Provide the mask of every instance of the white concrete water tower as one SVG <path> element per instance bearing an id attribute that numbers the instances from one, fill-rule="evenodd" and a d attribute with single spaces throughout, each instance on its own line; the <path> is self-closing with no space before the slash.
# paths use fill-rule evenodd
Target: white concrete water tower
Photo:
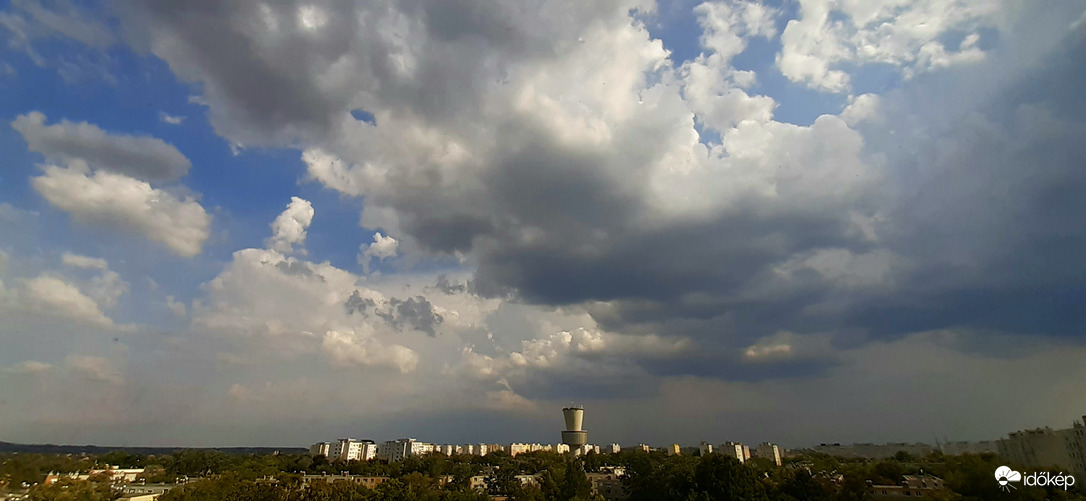
<path id="1" fill-rule="evenodd" d="M 568 445 L 571 451 L 575 450 L 587 444 L 587 431 L 582 429 L 584 412 L 583 407 L 577 406 L 572 406 L 563 409 L 563 412 L 566 426 L 566 430 L 562 431 L 562 443 Z"/>

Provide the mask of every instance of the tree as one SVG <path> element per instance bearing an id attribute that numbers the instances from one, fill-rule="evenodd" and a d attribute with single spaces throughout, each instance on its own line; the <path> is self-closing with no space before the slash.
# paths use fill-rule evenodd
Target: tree
<path id="1" fill-rule="evenodd" d="M 701 458 L 694 470 L 695 498 L 709 500 L 761 500 L 768 499 L 764 490 L 754 473 L 732 457 L 714 453 Z"/>
<path id="2" fill-rule="evenodd" d="M 580 461 L 571 461 L 567 461 L 563 477 L 560 492 L 560 499 L 567 500 L 571 500 L 575 498 L 587 498 L 591 493 L 592 486 L 586 475 L 583 466 Z"/>
<path id="3" fill-rule="evenodd" d="M 485 479 L 488 493 L 494 495 L 507 495 L 511 494 L 516 490 L 520 483 L 516 477 L 516 471 L 509 467 L 503 468 L 499 467 L 495 467 L 490 474 Z"/>
<path id="4" fill-rule="evenodd" d="M 805 469 L 800 469 L 784 481 L 781 487 L 781 492 L 799 501 L 812 501 L 826 499 L 832 496 L 834 489 L 820 482 Z"/>

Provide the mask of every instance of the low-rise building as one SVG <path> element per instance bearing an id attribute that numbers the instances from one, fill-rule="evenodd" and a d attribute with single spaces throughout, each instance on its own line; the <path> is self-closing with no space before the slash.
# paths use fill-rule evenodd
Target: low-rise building
<path id="1" fill-rule="evenodd" d="M 487 477 L 484 475 L 477 475 L 470 477 L 470 488 L 477 491 L 481 492 L 485 492 L 487 488 L 486 479 Z"/>
<path id="2" fill-rule="evenodd" d="M 872 499 L 893 499 L 906 497 L 915 498 L 931 498 L 947 492 L 941 478 L 930 475 L 923 474 L 919 475 L 903 475 L 901 482 L 897 485 L 873 485 L 869 483 L 868 490 L 871 495 Z"/>
<path id="3" fill-rule="evenodd" d="M 64 473 L 50 472 L 45 478 L 44 483 L 51 484 L 63 478 L 79 480 L 87 480 L 94 476 L 105 475 L 111 483 L 128 483 L 136 481 L 145 471 L 143 468 L 125 469 L 115 466 L 111 466 L 103 469 L 93 469 L 85 473 L 71 472 L 73 473 Z"/>
<path id="4" fill-rule="evenodd" d="M 154 500 L 166 492 L 176 487 L 178 484 L 159 484 L 155 483 L 149 484 L 131 484 L 124 487 L 122 491 L 122 495 L 120 499 L 128 501 L 149 501 Z"/>
<path id="5" fill-rule="evenodd" d="M 623 500 L 628 498 L 628 494 L 625 489 L 622 480 L 623 473 L 613 471 L 603 471 L 596 473 L 587 473 L 586 475 L 592 487 L 592 494 L 601 496 L 608 501 L 615 500 Z"/>
<path id="6" fill-rule="evenodd" d="M 368 488 L 375 488 L 389 479 L 389 477 L 377 476 L 349 475 L 302 475 L 303 484 L 308 484 L 314 482 L 330 482 L 342 481 L 360 484 Z"/>

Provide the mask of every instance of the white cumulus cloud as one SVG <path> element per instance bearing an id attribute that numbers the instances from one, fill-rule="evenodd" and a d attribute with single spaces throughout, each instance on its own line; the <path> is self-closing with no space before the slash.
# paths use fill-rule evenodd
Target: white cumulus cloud
<path id="1" fill-rule="evenodd" d="M 31 179 L 32 186 L 54 206 L 71 214 L 76 220 L 104 225 L 139 234 L 165 245 L 176 254 L 188 257 L 199 254 L 210 230 L 211 217 L 197 201 L 188 195 L 177 195 L 166 190 L 153 187 L 145 181 L 107 171 L 90 172 L 86 165 L 77 161 L 66 167 L 51 165 L 43 166 L 44 174 Z"/>
<path id="2" fill-rule="evenodd" d="M 273 234 L 268 243 L 269 248 L 280 252 L 289 253 L 293 251 L 295 245 L 300 247 L 304 246 L 307 230 L 311 223 L 315 212 L 310 202 L 298 197 L 293 197 L 287 207 L 271 224 Z"/>

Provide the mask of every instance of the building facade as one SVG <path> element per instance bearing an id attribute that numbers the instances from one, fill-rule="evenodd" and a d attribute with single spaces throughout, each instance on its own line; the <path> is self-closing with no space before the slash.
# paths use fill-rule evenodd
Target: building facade
<path id="1" fill-rule="evenodd" d="M 331 449 L 331 443 L 327 442 L 318 442 L 320 443 L 313 444 L 310 448 L 310 454 L 316 456 L 329 456 Z"/>
<path id="2" fill-rule="evenodd" d="M 755 456 L 761 458 L 769 460 L 778 467 L 782 465 L 780 450 L 778 446 L 765 441 L 764 443 L 758 445 L 755 450 Z"/>
<path id="3" fill-rule="evenodd" d="M 740 463 L 745 463 L 747 457 L 744 451 L 750 449 L 740 443 L 730 442 L 725 442 L 720 447 L 720 451 L 721 453 L 731 457 L 735 457 Z"/>
<path id="4" fill-rule="evenodd" d="M 349 461 L 353 460 L 364 461 L 372 459 L 377 456 L 377 445 L 371 440 L 358 440 L 350 438 L 343 438 L 330 445 L 329 451 L 326 455 L 329 459 Z M 315 444 L 314 448 L 319 444 Z"/>
<path id="5" fill-rule="evenodd" d="M 904 475 L 899 485 L 868 485 L 868 491 L 872 499 L 925 498 L 940 498 L 948 494 L 941 479 L 932 475 L 923 474 L 919 475 Z"/>
<path id="6" fill-rule="evenodd" d="M 1067 448 L 1064 430 L 1056 430 L 1046 427 L 1010 433 L 1007 438 L 1000 440 L 998 448 L 1000 456 L 1012 466 L 1043 467 L 1056 466 L 1070 469 L 1072 463 Z"/>
<path id="7" fill-rule="evenodd" d="M 1086 416 L 1083 416 L 1083 420 L 1079 422 L 1074 423 L 1072 428 L 1066 431 L 1064 435 L 1065 443 L 1071 463 L 1072 469 L 1076 475 L 1086 478 Z"/>
<path id="8" fill-rule="evenodd" d="M 385 442 L 378 448 L 376 457 L 391 462 L 401 461 L 407 457 L 427 454 L 435 452 L 435 447 L 433 444 L 422 442 L 412 438 L 404 438 Z"/>

